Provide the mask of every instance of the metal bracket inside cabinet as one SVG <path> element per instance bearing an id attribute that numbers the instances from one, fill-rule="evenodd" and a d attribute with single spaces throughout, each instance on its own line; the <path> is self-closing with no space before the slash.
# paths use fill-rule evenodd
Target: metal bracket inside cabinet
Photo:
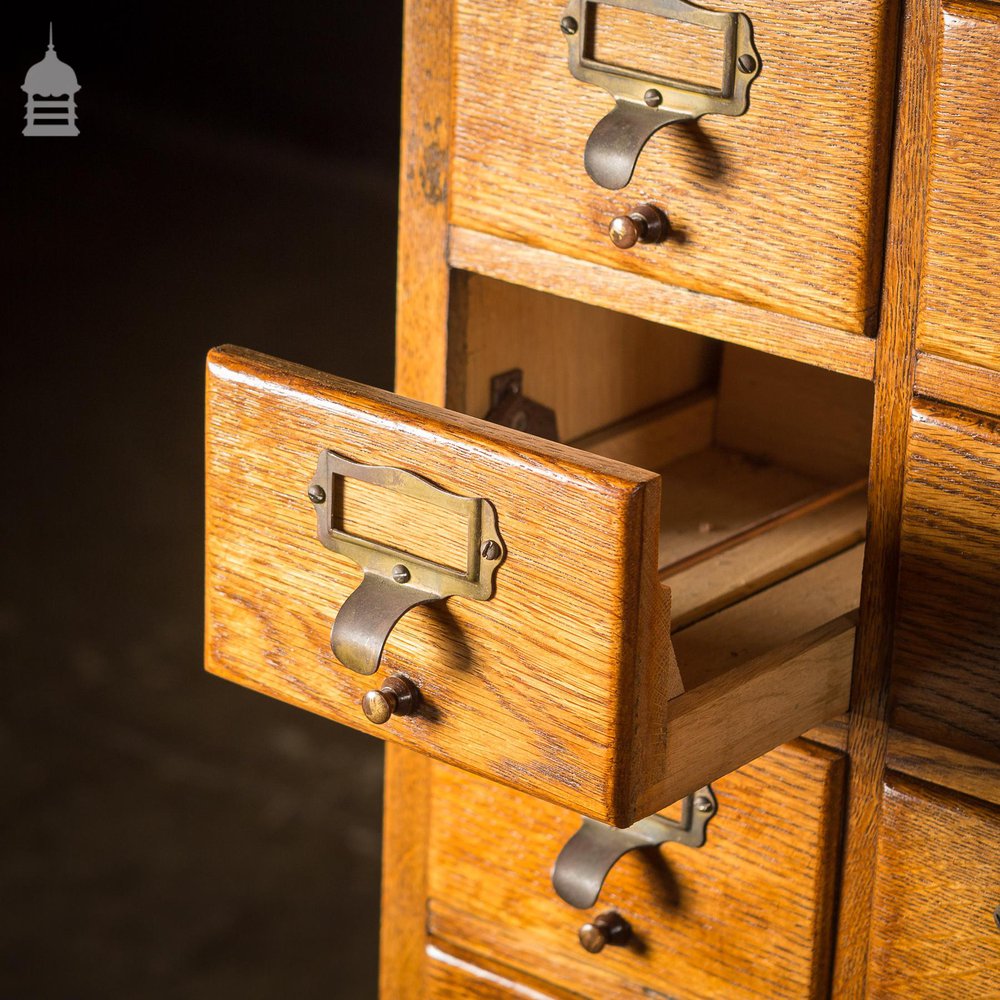
<path id="1" fill-rule="evenodd" d="M 362 674 L 369 675 L 377 671 L 388 636 L 400 618 L 415 606 L 456 596 L 488 601 L 493 595 L 495 576 L 506 552 L 499 533 L 495 509 L 487 499 L 460 496 L 446 491 L 418 475 L 398 468 L 369 466 L 351 461 L 331 450 L 320 452 L 317 468 L 307 492 L 316 509 L 319 541 L 326 547 L 357 562 L 365 572 L 361 584 L 345 599 L 331 629 L 331 648 L 342 664 Z M 458 570 L 372 540 L 353 535 L 338 526 L 342 520 L 338 497 L 342 497 L 342 485 L 337 479 L 356 479 L 428 503 L 465 519 L 468 533 L 466 569 Z"/>
<path id="2" fill-rule="evenodd" d="M 614 828 L 589 818 L 584 818 L 581 827 L 565 845 L 557 858 L 552 875 L 553 886 L 560 897 L 575 908 L 586 909 L 595 904 L 608 874 L 620 858 L 631 851 L 672 842 L 699 849 L 706 841 L 706 827 L 717 811 L 717 801 L 711 786 L 707 785 L 682 801 L 682 816 L 678 822 L 658 815 L 650 816 L 625 829 Z"/>
<path id="3" fill-rule="evenodd" d="M 490 408 L 485 417 L 490 422 L 520 430 L 549 440 L 558 441 L 557 416 L 554 410 L 524 396 L 523 391 L 523 370 L 513 369 L 491 377 L 490 383 Z"/>
<path id="4" fill-rule="evenodd" d="M 575 78 L 604 88 L 615 100 L 615 107 L 594 127 L 585 148 L 584 163 L 589 176 L 599 185 L 616 191 L 629 183 L 642 148 L 656 131 L 675 122 L 697 119 L 706 114 L 741 116 L 749 109 L 749 86 L 760 73 L 761 59 L 754 45 L 752 23 L 746 14 L 711 11 L 682 0 L 569 0 L 560 24 L 569 44 L 569 69 Z M 723 57 L 718 87 L 665 77 L 599 61 L 594 55 L 593 34 L 598 7 L 614 7 L 665 18 L 663 48 L 671 44 L 666 21 L 670 20 L 724 32 Z"/>

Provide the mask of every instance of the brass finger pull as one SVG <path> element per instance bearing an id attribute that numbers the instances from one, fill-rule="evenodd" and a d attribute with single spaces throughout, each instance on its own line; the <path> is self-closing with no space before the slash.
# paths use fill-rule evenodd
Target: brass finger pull
<path id="1" fill-rule="evenodd" d="M 316 509 L 318 538 L 324 546 L 358 563 L 364 572 L 362 582 L 346 599 L 337 614 L 331 630 L 331 648 L 343 665 L 367 676 L 377 671 L 388 636 L 401 618 L 414 607 L 456 596 L 485 601 L 493 597 L 495 577 L 506 551 L 498 529 L 496 514 L 492 504 L 484 498 L 464 497 L 445 490 L 414 473 L 398 468 L 358 464 L 330 450 L 321 451 L 315 473 L 306 493 Z M 360 480 L 428 503 L 465 519 L 467 527 L 466 564 L 464 570 L 451 568 L 409 552 L 354 535 L 339 527 L 337 478 Z"/>
<path id="2" fill-rule="evenodd" d="M 580 81 L 601 87 L 613 97 L 616 106 L 594 127 L 585 147 L 584 162 L 588 175 L 598 184 L 609 189 L 619 189 L 629 184 L 640 153 L 651 136 L 664 126 L 713 114 L 741 117 L 749 108 L 749 87 L 761 71 L 761 60 L 753 40 L 753 26 L 747 14 L 714 11 L 680 0 L 569 0 L 559 24 L 569 43 L 569 71 Z M 663 18 L 662 49 L 671 47 L 670 21 L 724 33 L 722 60 L 716 86 L 666 77 L 601 61 L 594 54 L 595 25 L 599 7 L 615 7 Z"/>
<path id="3" fill-rule="evenodd" d="M 683 800 L 681 819 L 677 821 L 657 815 L 650 816 L 625 829 L 618 829 L 585 817 L 580 828 L 562 848 L 552 872 L 552 884 L 561 899 L 578 909 L 587 909 L 596 903 L 606 878 L 619 859 L 633 850 L 656 847 L 670 841 L 698 849 L 706 843 L 706 827 L 717 811 L 717 801 L 711 786 L 707 785 Z"/>
<path id="4" fill-rule="evenodd" d="M 367 691 L 362 700 L 362 710 L 367 719 L 374 724 L 381 725 L 387 722 L 394 715 L 403 716 L 412 714 L 417 705 L 419 694 L 417 687 L 408 678 L 398 675 L 388 677 L 380 689 Z"/>
<path id="5" fill-rule="evenodd" d="M 599 953 L 606 945 L 622 946 L 628 943 L 632 935 L 630 923 L 618 913 L 612 910 L 600 914 L 591 921 L 584 924 L 580 929 L 578 935 L 580 943 L 585 950 L 591 953 Z"/>

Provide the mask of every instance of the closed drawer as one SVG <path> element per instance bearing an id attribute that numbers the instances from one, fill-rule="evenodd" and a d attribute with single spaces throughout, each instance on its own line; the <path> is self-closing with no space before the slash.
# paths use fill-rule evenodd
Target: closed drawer
<path id="1" fill-rule="evenodd" d="M 457 0 L 455 18 L 455 78 L 450 203 L 452 225 L 700 292 L 749 304 L 855 334 L 870 332 L 877 298 L 891 90 L 895 5 L 872 0 L 803 5 L 792 0 L 721 0 L 706 5 L 713 10 L 748 14 L 762 69 L 750 88 L 750 109 L 743 117 L 710 116 L 664 127 L 647 142 L 628 187 L 615 191 L 597 185 L 584 170 L 584 150 L 593 127 L 616 105 L 607 92 L 572 76 L 567 66 L 567 40 L 559 30 L 565 4 L 559 0 Z M 604 4 L 586 3 L 597 59 L 604 64 L 718 84 L 724 49 L 723 33 Z M 663 243 L 618 250 L 608 240 L 609 221 L 645 201 L 668 215 L 671 231 Z M 491 273 L 490 249 L 479 246 L 475 270 Z"/>
<path id="2" fill-rule="evenodd" d="M 595 908 L 576 910 L 555 895 L 549 876 L 562 845 L 578 828 L 579 817 L 440 766 L 433 768 L 429 858 L 429 931 L 437 937 L 504 960 L 588 997 L 615 998 L 806 997 L 825 996 L 833 925 L 832 916 L 845 770 L 841 756 L 803 741 L 782 747 L 712 785 L 719 804 L 704 846 L 696 850 L 675 844 L 626 854 L 611 871 Z M 631 924 L 632 940 L 623 946 L 608 945 L 598 954 L 585 953 L 578 940 L 578 929 L 598 914 L 614 910 Z"/>
<path id="3" fill-rule="evenodd" d="M 427 947 L 424 1000 L 584 1000 L 581 996 L 523 975 L 481 958 L 457 954 L 454 949 L 446 951 L 432 944 Z"/>
<path id="4" fill-rule="evenodd" d="M 901 568 L 892 683 L 891 717 L 893 726 L 959 750 L 1000 761 L 1000 546 L 1000 425 L 996 420 L 930 403 L 913 410 L 905 481 L 901 539 Z"/>
<path id="5" fill-rule="evenodd" d="M 206 658 L 208 669 L 229 679 L 596 818 L 625 826 L 847 708 L 864 517 L 864 495 L 836 490 L 817 499 L 815 481 L 722 450 L 676 463 L 675 491 L 698 487 L 687 538 L 705 538 L 718 558 L 700 564 L 689 550 L 676 566 L 678 630 L 671 637 L 670 586 L 660 580 L 661 476 L 645 470 L 235 348 L 213 351 L 208 366 L 207 441 Z M 744 544 L 718 510 L 724 533 L 698 522 L 720 497 L 732 508 L 727 474 L 755 504 Z M 400 684 L 416 686 L 415 702 L 374 726 L 361 711 L 366 692 L 382 690 L 383 709 Z M 761 546 L 770 504 L 778 504 L 773 551 Z M 350 538 L 352 549 L 333 551 L 316 539 L 318 531 Z M 452 586 L 447 601 L 418 602 L 443 581 Z M 355 645 L 331 649 L 331 622 Z M 365 482 L 366 469 L 393 469 L 380 483 Z M 698 395 L 692 411 L 711 422 L 713 412 Z M 621 441 L 635 447 L 636 427 L 629 421 Z M 680 409 L 685 427 L 692 409 Z"/>
<path id="6" fill-rule="evenodd" d="M 886 784 L 882 810 L 883 821 L 874 891 L 872 946 L 868 982 L 871 995 L 881 997 L 955 998 L 1000 996 L 1000 852 L 1000 808 L 937 787 L 891 774 Z"/>
<path id="7" fill-rule="evenodd" d="M 933 107 L 931 160 L 917 333 L 919 350 L 1000 372 L 1000 339 L 996 333 L 997 275 L 1000 271 L 1000 126 L 996 112 L 997 94 L 996 67 L 1000 58 L 1000 8 L 994 3 L 945 3 L 941 7 L 937 59 L 937 85 Z"/>

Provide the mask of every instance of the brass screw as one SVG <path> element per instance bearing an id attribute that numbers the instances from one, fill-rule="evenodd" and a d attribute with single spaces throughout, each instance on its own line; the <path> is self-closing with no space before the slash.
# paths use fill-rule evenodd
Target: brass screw
<path id="1" fill-rule="evenodd" d="M 609 236 L 614 245 L 621 249 L 629 249 L 639 241 L 642 231 L 637 223 L 627 214 L 613 219 L 609 227 Z"/>
<path id="2" fill-rule="evenodd" d="M 738 65 L 741 70 L 746 73 L 751 73 L 755 71 L 757 67 L 757 61 L 751 54 L 743 54 L 738 59 Z"/>
<path id="3" fill-rule="evenodd" d="M 486 559 L 491 561 L 497 559 L 500 555 L 501 551 L 499 546 L 494 540 L 489 540 L 481 547 L 481 555 Z"/>
<path id="4" fill-rule="evenodd" d="M 564 16 L 560 22 L 560 27 L 563 33 L 567 35 L 573 35 L 577 33 L 579 26 L 577 20 L 570 16 Z"/>
<path id="5" fill-rule="evenodd" d="M 407 567 L 401 564 L 398 564 L 393 567 L 391 575 L 394 581 L 400 584 L 406 584 L 410 579 L 411 575 Z"/>
<path id="6" fill-rule="evenodd" d="M 694 801 L 695 808 L 702 813 L 706 813 L 712 810 L 712 802 L 707 796 L 697 796 Z"/>
<path id="7" fill-rule="evenodd" d="M 649 88 L 644 95 L 644 101 L 646 105 L 652 108 L 658 107 L 662 102 L 662 95 L 657 89 Z"/>
<path id="8" fill-rule="evenodd" d="M 320 504 L 324 502 L 326 498 L 326 492 L 321 486 L 314 484 L 308 488 L 307 495 L 310 500 L 315 504 Z"/>

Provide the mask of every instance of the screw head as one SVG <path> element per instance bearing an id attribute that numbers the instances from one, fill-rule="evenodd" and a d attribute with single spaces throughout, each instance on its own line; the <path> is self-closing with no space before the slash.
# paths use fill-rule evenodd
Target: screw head
<path id="1" fill-rule="evenodd" d="M 577 33 L 579 26 L 577 20 L 570 16 L 564 16 L 560 22 L 560 27 L 563 33 L 567 35 L 573 35 Z"/>
<path id="2" fill-rule="evenodd" d="M 747 53 L 740 56 L 737 61 L 740 70 L 746 73 L 751 73 L 755 71 L 757 67 L 757 62 L 753 55 Z"/>
<path id="3" fill-rule="evenodd" d="M 482 545 L 481 552 L 482 557 L 491 561 L 497 559 L 500 555 L 501 550 L 498 544 L 493 540 L 489 540 Z"/>
<path id="4" fill-rule="evenodd" d="M 309 486 L 307 493 L 308 498 L 315 504 L 322 504 L 326 499 L 326 491 L 319 485 L 314 484 Z"/>
<path id="5" fill-rule="evenodd" d="M 407 567 L 401 564 L 398 564 L 393 567 L 391 575 L 394 581 L 400 584 L 406 584 L 410 579 L 411 575 Z"/>
<path id="6" fill-rule="evenodd" d="M 644 101 L 646 105 L 652 108 L 658 107 L 663 102 L 662 94 L 658 90 L 651 88 L 644 93 Z"/>
<path id="7" fill-rule="evenodd" d="M 712 802 L 707 796 L 697 796 L 694 801 L 694 805 L 697 810 L 702 813 L 706 813 L 712 811 Z"/>

